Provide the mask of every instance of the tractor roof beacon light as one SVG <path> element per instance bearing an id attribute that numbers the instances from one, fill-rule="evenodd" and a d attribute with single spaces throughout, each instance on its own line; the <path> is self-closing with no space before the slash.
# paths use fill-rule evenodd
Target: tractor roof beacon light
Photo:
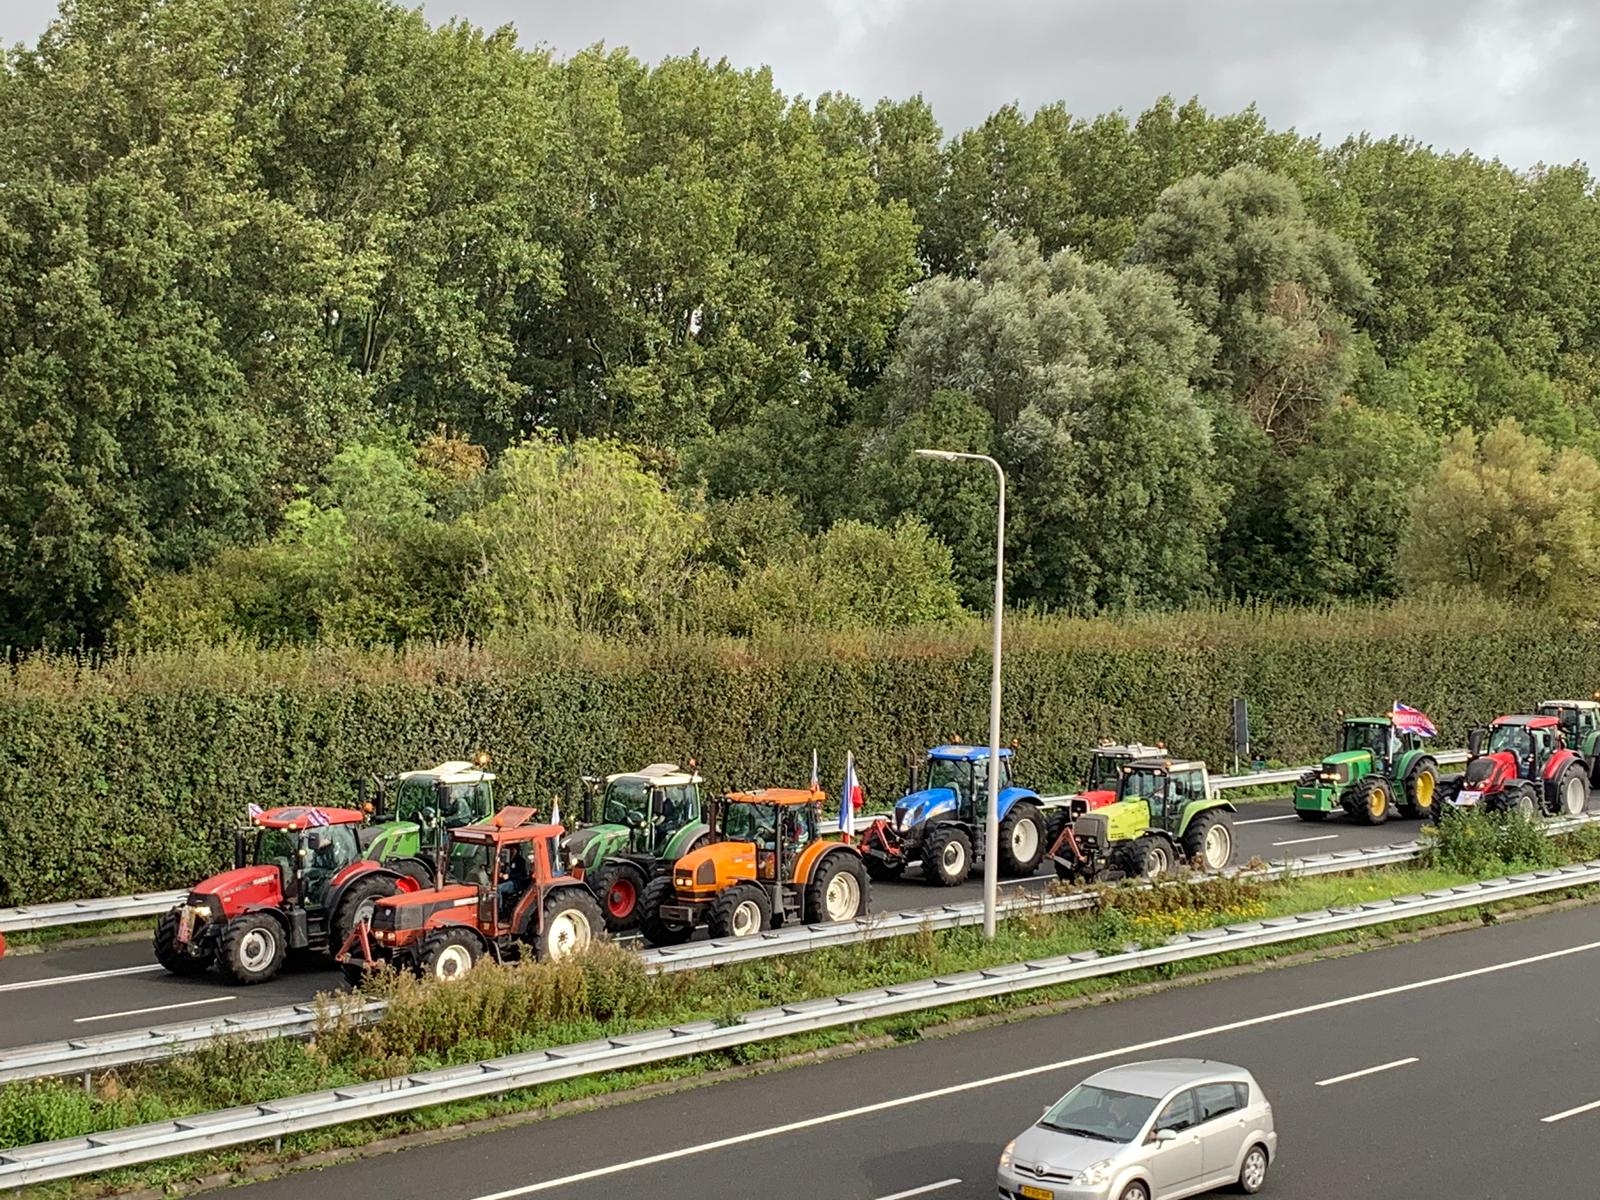
<path id="1" fill-rule="evenodd" d="M 984 938 L 992 941 L 996 930 L 996 897 L 998 874 L 998 810 L 1000 741 L 999 736 L 1001 693 L 1002 631 L 1004 587 L 1005 475 L 999 463 L 991 456 L 938 449 L 919 448 L 914 453 L 919 457 L 942 461 L 975 460 L 988 463 L 995 471 L 998 481 L 990 712 L 988 788 L 988 804 L 984 827 Z"/>

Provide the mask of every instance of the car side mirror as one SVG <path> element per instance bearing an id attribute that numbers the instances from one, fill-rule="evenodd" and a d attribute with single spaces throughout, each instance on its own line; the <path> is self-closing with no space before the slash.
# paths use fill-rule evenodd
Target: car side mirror
<path id="1" fill-rule="evenodd" d="M 1177 1139 L 1178 1135 L 1176 1131 L 1168 1128 L 1164 1128 L 1156 1131 L 1153 1136 L 1155 1143 L 1164 1143 L 1171 1142 Z"/>

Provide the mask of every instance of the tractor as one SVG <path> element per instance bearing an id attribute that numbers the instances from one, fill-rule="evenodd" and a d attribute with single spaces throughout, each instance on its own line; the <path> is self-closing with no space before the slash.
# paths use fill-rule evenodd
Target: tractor
<path id="1" fill-rule="evenodd" d="M 1300 777 L 1293 792 L 1294 811 L 1302 821 L 1320 822 L 1337 809 L 1343 809 L 1352 820 L 1371 826 L 1388 820 L 1397 806 L 1404 816 L 1428 818 L 1433 814 L 1439 781 L 1438 761 L 1427 752 L 1417 731 L 1397 729 L 1391 717 L 1353 717 L 1343 720 L 1339 749 Z"/>
<path id="2" fill-rule="evenodd" d="M 1596 698 L 1585 700 L 1545 700 L 1537 706 L 1537 715 L 1553 716 L 1558 719 L 1566 746 L 1580 755 L 1591 768 L 1591 783 L 1600 784 L 1600 778 L 1595 777 L 1600 771 L 1600 693 L 1596 693 Z"/>
<path id="3" fill-rule="evenodd" d="M 1157 879 L 1182 862 L 1212 873 L 1223 870 L 1232 860 L 1235 840 L 1232 817 L 1236 807 L 1212 791 L 1205 762 L 1178 762 L 1160 755 L 1135 759 L 1121 768 L 1115 801 L 1091 811 L 1083 801 L 1072 801 L 1073 821 L 1053 862 L 1059 879 L 1089 882 L 1127 877 Z"/>
<path id="4" fill-rule="evenodd" d="M 450 830 L 442 875 L 432 887 L 383 897 L 374 907 L 369 920 L 357 924 L 335 955 L 348 981 L 358 985 L 370 969 L 391 965 L 444 981 L 458 979 L 486 955 L 504 963 L 530 953 L 538 960 L 559 960 L 579 952 L 606 935 L 600 907 L 579 873 L 569 873 L 562 864 L 562 826 L 530 823 L 536 815 L 531 808 L 506 808 L 486 821 Z"/>
<path id="5" fill-rule="evenodd" d="M 1164 753 L 1164 745 L 1148 746 L 1139 743 L 1119 744 L 1103 738 L 1091 752 L 1082 791 L 1067 797 L 1063 806 L 1052 808 L 1046 819 L 1051 842 L 1044 858 L 1053 861 L 1060 852 L 1072 823 L 1074 806 L 1078 804 L 1078 811 L 1092 811 L 1115 801 L 1122 767 L 1136 758 L 1158 757 Z"/>
<path id="6" fill-rule="evenodd" d="M 323 952 L 339 947 L 380 898 L 428 886 L 449 829 L 493 813 L 493 774 L 483 770 L 480 764 L 456 761 L 380 781 L 374 796 L 364 780 L 357 785 L 360 809 L 297 806 L 272 809 L 252 816 L 249 825 L 235 832 L 234 867 L 200 883 L 182 903 L 159 917 L 154 937 L 155 957 L 173 974 L 198 974 L 215 963 L 228 978 L 239 984 L 261 983 L 277 975 L 290 951 Z"/>
<path id="7" fill-rule="evenodd" d="M 984 855 L 983 834 L 988 791 L 989 748 L 956 743 L 934 747 L 926 755 L 926 787 L 920 787 L 917 765 L 911 767 L 908 791 L 897 803 L 892 818 L 881 817 L 871 823 L 861 836 L 861 851 L 869 874 L 876 880 L 896 880 L 909 865 L 920 862 L 925 882 L 949 888 L 963 883 Z M 1003 875 L 1020 878 L 1032 875 L 1046 852 L 1046 826 L 1039 797 L 1030 789 L 1012 786 L 1010 765 L 1013 749 L 1001 748 L 998 800 L 999 870 Z"/>
<path id="8" fill-rule="evenodd" d="M 714 805 L 719 840 L 679 858 L 669 873 L 648 883 L 642 901 L 641 933 L 648 944 L 659 946 L 683 943 L 703 924 L 714 938 L 756 936 L 764 930 L 791 921 L 814 923 L 846 921 L 866 914 L 869 903 L 869 879 L 857 847 L 822 832 L 822 792 L 808 789 L 769 788 L 728 795 Z"/>
<path id="9" fill-rule="evenodd" d="M 687 773 L 675 764 L 651 764 L 636 772 L 610 775 L 603 780 L 585 778 L 585 826 L 566 836 L 568 859 L 583 866 L 583 876 L 600 902 L 607 928 L 615 934 L 637 928 L 641 914 L 639 901 L 649 881 L 670 871 L 672 864 L 685 854 L 709 844 L 714 839 L 710 826 L 702 819 L 700 787 L 703 781 L 691 762 Z M 593 822 L 596 797 L 599 802 L 598 824 Z"/>
<path id="10" fill-rule="evenodd" d="M 1552 715 L 1509 715 L 1496 718 L 1487 729 L 1479 727 L 1468 734 L 1469 758 L 1464 773 L 1441 793 L 1450 805 L 1460 808 L 1479 806 L 1490 812 L 1515 812 L 1531 820 L 1542 814 L 1581 816 L 1588 806 L 1590 768 L 1582 757 L 1564 744 L 1559 717 Z"/>

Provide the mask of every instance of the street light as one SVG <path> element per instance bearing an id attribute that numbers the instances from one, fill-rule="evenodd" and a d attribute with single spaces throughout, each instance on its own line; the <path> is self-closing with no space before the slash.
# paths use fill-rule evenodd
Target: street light
<path id="1" fill-rule="evenodd" d="M 988 785 L 988 805 L 984 828 L 984 856 L 983 878 L 984 900 L 984 938 L 993 940 L 996 930 L 996 903 L 998 851 L 998 798 L 1000 771 L 1000 723 L 1005 505 L 1005 475 L 999 463 L 987 455 L 936 449 L 916 449 L 916 456 L 942 461 L 979 460 L 993 467 L 998 479 L 998 492 L 990 712 Z"/>

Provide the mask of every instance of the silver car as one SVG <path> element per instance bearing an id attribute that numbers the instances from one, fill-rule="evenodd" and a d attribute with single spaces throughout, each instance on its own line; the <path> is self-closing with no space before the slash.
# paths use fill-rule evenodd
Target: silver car
<path id="1" fill-rule="evenodd" d="M 1169 1059 L 1118 1066 L 1094 1075 L 1070 1091 L 1005 1148 L 999 1162 L 997 1181 L 1000 1200 L 1173 1200 L 1236 1184 L 1249 1194 L 1260 1191 L 1278 1149 L 1272 1109 L 1256 1080 L 1245 1069 L 1212 1060 Z"/>

